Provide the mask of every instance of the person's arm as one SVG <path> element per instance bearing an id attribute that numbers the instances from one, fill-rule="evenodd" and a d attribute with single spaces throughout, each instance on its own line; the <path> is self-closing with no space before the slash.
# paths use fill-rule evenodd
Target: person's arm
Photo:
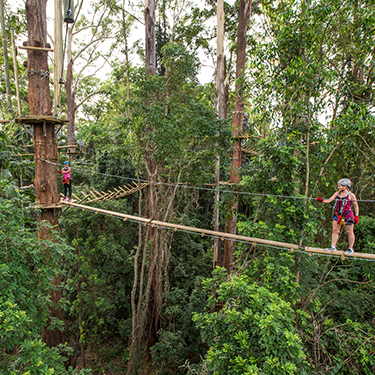
<path id="1" fill-rule="evenodd" d="M 358 219 L 359 213 L 359 207 L 356 197 L 354 193 L 351 193 L 349 197 L 349 198 L 352 202 L 354 210 L 353 209 L 355 217 L 357 217 Z"/>
<path id="2" fill-rule="evenodd" d="M 330 203 L 336 199 L 338 194 L 339 194 L 339 191 L 338 191 L 328 199 L 317 198 L 318 201 L 322 203 Z"/>

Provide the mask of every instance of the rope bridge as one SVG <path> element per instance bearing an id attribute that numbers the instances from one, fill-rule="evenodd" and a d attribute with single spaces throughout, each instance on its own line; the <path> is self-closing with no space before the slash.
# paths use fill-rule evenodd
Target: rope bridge
<path id="1" fill-rule="evenodd" d="M 113 188 L 113 191 L 109 190 L 106 192 L 101 191 L 99 192 L 95 190 L 91 190 L 87 193 L 81 191 L 82 196 L 80 197 L 74 194 L 71 195 L 76 199 L 78 204 L 83 203 L 87 204 L 90 203 L 109 200 L 122 198 L 126 196 L 134 193 L 140 191 L 150 184 L 148 183 L 137 183 L 133 181 L 132 184 L 124 185 L 117 188 Z M 62 193 L 59 194 L 63 197 Z"/>

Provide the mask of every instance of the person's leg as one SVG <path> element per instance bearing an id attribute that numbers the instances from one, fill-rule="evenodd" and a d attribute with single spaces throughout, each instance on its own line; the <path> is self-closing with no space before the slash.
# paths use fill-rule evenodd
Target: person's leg
<path id="1" fill-rule="evenodd" d="M 333 247 L 336 247 L 337 241 L 338 241 L 340 225 L 336 223 L 338 222 L 334 220 L 333 219 L 332 232 L 332 243 L 331 243 Z"/>
<path id="2" fill-rule="evenodd" d="M 64 185 L 64 199 L 66 199 L 67 193 L 67 188 L 68 188 L 66 183 L 64 183 L 63 187 Z"/>
<path id="3" fill-rule="evenodd" d="M 353 249 L 355 241 L 354 229 L 354 225 L 345 225 L 346 232 L 348 236 L 349 246 L 349 248 Z"/>
<path id="4" fill-rule="evenodd" d="M 72 183 L 70 179 L 68 187 L 69 189 L 69 199 L 71 199 L 72 189 Z"/>

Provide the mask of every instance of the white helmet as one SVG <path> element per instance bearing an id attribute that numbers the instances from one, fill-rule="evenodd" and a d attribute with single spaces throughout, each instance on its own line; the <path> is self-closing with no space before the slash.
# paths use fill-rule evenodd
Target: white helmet
<path id="1" fill-rule="evenodd" d="M 350 187 L 351 185 L 351 181 L 349 179 L 345 178 L 341 179 L 338 181 L 338 185 L 339 183 L 340 185 Z"/>

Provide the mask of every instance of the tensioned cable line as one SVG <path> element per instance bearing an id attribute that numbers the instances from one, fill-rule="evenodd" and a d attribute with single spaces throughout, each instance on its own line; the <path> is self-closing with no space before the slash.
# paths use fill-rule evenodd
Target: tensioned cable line
<path id="1" fill-rule="evenodd" d="M 166 183 L 162 182 L 156 182 L 140 179 L 128 177 L 93 171 L 78 167 L 74 167 L 74 169 L 88 173 L 93 173 L 104 176 L 122 179 L 133 181 L 165 186 L 178 187 L 198 190 L 225 193 L 239 194 L 243 195 L 254 196 L 259 196 L 281 198 L 295 199 L 312 200 L 316 200 L 314 198 L 295 196 L 279 195 L 263 193 L 254 193 L 241 191 L 216 189 L 210 188 L 200 187 L 183 184 Z M 58 166 L 64 166 L 63 164 L 55 163 L 45 159 L 38 159 L 47 163 Z M 375 200 L 368 200 L 358 199 L 355 201 L 362 202 L 370 202 L 374 204 Z"/>

